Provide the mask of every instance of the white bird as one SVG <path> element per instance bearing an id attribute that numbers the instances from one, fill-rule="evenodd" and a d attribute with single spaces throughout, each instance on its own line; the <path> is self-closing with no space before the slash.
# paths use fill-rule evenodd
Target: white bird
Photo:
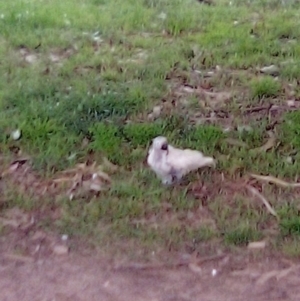
<path id="1" fill-rule="evenodd" d="M 163 184 L 171 184 L 175 180 L 179 180 L 185 175 L 193 170 L 206 166 L 215 166 L 215 162 L 214 158 L 210 157 L 205 157 L 201 152 L 189 149 L 182 150 L 174 147 L 168 144 L 167 137 L 159 136 L 154 138 L 151 146 L 148 153 L 147 163 L 156 174 L 162 181 Z"/>

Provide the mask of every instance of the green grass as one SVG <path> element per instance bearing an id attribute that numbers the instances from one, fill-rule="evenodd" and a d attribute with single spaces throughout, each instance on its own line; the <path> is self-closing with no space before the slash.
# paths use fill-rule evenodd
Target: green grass
<path id="1" fill-rule="evenodd" d="M 29 210 L 43 210 L 48 207 L 62 208 L 62 215 L 51 224 L 47 215 L 41 224 L 55 226 L 60 232 L 92 238 L 99 244 L 104 241 L 134 239 L 138 244 L 152 246 L 162 245 L 171 249 L 184 249 L 187 244 L 194 244 L 195 249 L 216 240 L 226 247 L 233 245 L 244 246 L 250 241 L 266 238 L 273 240 L 286 254 L 298 256 L 297 241 L 299 234 L 298 210 L 291 209 L 299 200 L 298 194 L 273 187 L 265 188 L 263 192 L 280 216 L 278 220 L 269 215 L 261 204 L 240 192 L 230 197 L 221 186 L 220 192 L 204 204 L 190 190 L 190 185 L 164 188 L 150 170 L 143 164 L 150 142 L 155 136 L 164 135 L 176 146 L 198 149 L 218 160 L 217 171 L 204 170 L 187 177 L 185 183 L 201 181 L 207 184 L 212 191 L 221 185 L 210 185 L 218 173 L 233 181 L 246 176 L 249 172 L 274 176 L 294 182 L 299 177 L 300 115 L 298 111 L 288 112 L 285 101 L 290 98 L 289 89 L 300 76 L 300 34 L 297 1 L 290 1 L 283 9 L 279 1 L 252 1 L 251 6 L 242 1 L 218 1 L 216 6 L 203 5 L 193 0 L 143 0 L 109 1 L 105 0 L 21 1 L 14 3 L 5 0 L 0 3 L 0 55 L 1 61 L 0 92 L 0 148 L 6 162 L 14 157 L 12 150 L 17 149 L 30 157 L 33 171 L 46 178 L 91 157 L 99 161 L 104 156 L 118 166 L 118 171 L 112 175 L 112 189 L 94 197 L 87 196 L 70 201 L 63 197 L 41 199 L 31 191 L 28 195 L 18 194 L 13 187 L 7 185 L 5 202 L 1 210 L 16 205 Z M 221 92 L 235 92 L 229 102 L 221 97 L 185 93 L 179 88 L 186 84 Z M 265 144 L 269 138 L 266 130 L 275 120 L 279 123 L 272 129 L 276 137 L 276 144 L 268 152 L 251 150 Z M 259 74 L 259 69 L 272 64 L 279 67 L 279 78 Z M 271 103 L 280 107 L 275 113 L 263 111 L 244 112 L 251 107 L 267 106 Z M 161 114 L 153 122 L 147 116 L 157 104 L 163 106 Z M 18 128 L 23 134 L 19 141 L 13 141 L 9 133 Z M 276 235 L 269 238 L 268 231 L 276 224 Z M 299 96 L 299 88 L 295 87 L 292 95 Z M 229 144 L 228 139 L 235 140 L 238 144 Z M 286 161 L 292 156 L 294 164 Z"/>
<path id="2" fill-rule="evenodd" d="M 270 77 L 266 77 L 266 76 L 262 79 L 258 80 L 254 80 L 251 84 L 252 96 L 253 98 L 258 97 L 258 98 L 269 97 L 276 97 L 278 94 L 280 90 L 280 84 L 272 78 Z"/>

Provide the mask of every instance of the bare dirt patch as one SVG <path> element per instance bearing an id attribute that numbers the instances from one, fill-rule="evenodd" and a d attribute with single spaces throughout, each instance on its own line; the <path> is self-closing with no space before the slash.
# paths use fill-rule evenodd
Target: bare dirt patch
<path id="1" fill-rule="evenodd" d="M 12 233 L 1 237 L 0 268 L 0 278 L 1 300 L 5 301 L 24 300 L 57 300 L 61 301 L 70 300 L 122 300 L 126 301 L 133 300 L 157 301 L 174 300 L 196 300 L 207 301 L 222 300 L 226 301 L 245 300 L 297 300 L 300 292 L 299 284 L 300 266 L 284 259 L 265 256 L 257 256 L 261 259 L 255 260 L 253 254 L 249 253 L 239 254 L 224 254 L 211 259 L 203 258 L 187 264 L 177 265 L 138 264 L 101 255 L 94 251 L 76 252 L 71 251 L 68 255 L 59 256 L 53 253 L 43 254 L 37 258 L 8 253 L 15 243 Z"/>

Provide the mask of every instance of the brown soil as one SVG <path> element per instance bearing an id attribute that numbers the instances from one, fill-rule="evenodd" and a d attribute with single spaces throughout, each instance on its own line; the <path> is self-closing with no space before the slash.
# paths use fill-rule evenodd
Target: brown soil
<path id="1" fill-rule="evenodd" d="M 2 301 L 57 301 L 76 300 L 127 301 L 135 300 L 152 301 L 217 301 L 254 300 L 258 301 L 267 300 L 299 300 L 300 288 L 300 266 L 285 259 L 267 256 L 261 256 L 261 250 L 256 250 L 259 258 L 255 260 L 252 251 L 241 254 L 225 254 L 192 260 L 171 265 L 155 264 L 148 264 L 144 265 L 114 258 L 101 255 L 95 251 L 70 250 L 68 254 L 58 255 L 53 252 L 53 245 L 76 244 L 76 242 L 59 242 L 59 239 L 39 231 L 32 235 L 21 238 L 20 231 L 14 230 L 1 237 L 0 258 L 0 288 Z M 22 248 L 26 248 L 27 252 L 16 252 Z M 216 276 L 211 272 L 216 269 Z"/>

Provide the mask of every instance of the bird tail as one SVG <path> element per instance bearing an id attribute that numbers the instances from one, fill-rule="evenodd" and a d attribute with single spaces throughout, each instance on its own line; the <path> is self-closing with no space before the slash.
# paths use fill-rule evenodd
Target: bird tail
<path id="1" fill-rule="evenodd" d="M 193 151 L 187 150 L 183 153 L 185 154 L 183 162 L 181 162 L 181 164 L 184 163 L 184 170 L 185 168 L 186 172 L 190 172 L 192 170 L 200 168 L 207 166 L 215 167 L 216 166 L 215 159 L 211 157 L 205 156 L 200 152 L 196 151 Z"/>
<path id="2" fill-rule="evenodd" d="M 207 166 L 216 167 L 216 163 L 215 159 L 211 157 L 207 157 L 203 156 L 200 160 L 199 164 L 199 168 L 202 167 Z"/>

